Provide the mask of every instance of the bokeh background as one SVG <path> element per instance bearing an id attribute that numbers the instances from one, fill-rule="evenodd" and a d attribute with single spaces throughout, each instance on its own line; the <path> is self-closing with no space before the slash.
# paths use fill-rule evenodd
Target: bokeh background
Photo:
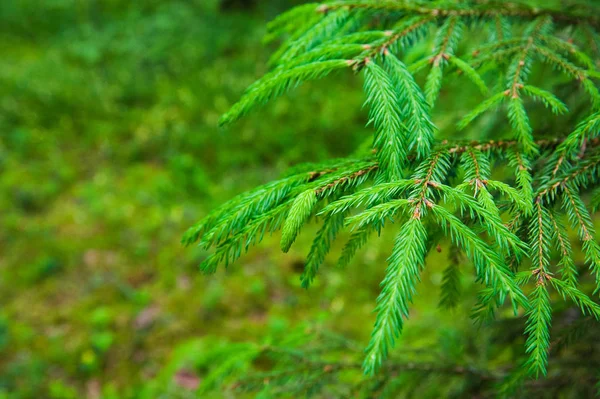
<path id="1" fill-rule="evenodd" d="M 346 271 L 333 268 L 344 238 L 333 250 L 315 285 L 308 292 L 299 287 L 299 278 L 315 227 L 310 225 L 288 255 L 280 253 L 277 236 L 269 238 L 234 265 L 211 276 L 203 276 L 196 267 L 208 253 L 179 245 L 182 233 L 207 212 L 234 195 L 280 176 L 291 165 L 349 155 L 369 136 L 360 78 L 346 74 L 307 84 L 225 130 L 217 128 L 218 117 L 231 106 L 247 86 L 268 69 L 267 58 L 276 46 L 261 43 L 266 21 L 298 2 L 282 0 L 179 0 L 3 0 L 0 9 L 0 398 L 190 398 L 217 364 L 202 357 L 212 348 L 243 342 L 261 342 L 303 326 L 317 324 L 365 345 L 374 319 L 373 309 L 393 237 L 393 229 L 368 245 Z M 458 356 L 469 337 L 457 333 L 468 322 L 470 302 L 452 313 L 436 311 L 445 254 L 430 259 L 411 320 L 401 340 L 413 349 L 443 345 Z M 476 94 L 464 100 L 466 108 L 482 99 Z"/>

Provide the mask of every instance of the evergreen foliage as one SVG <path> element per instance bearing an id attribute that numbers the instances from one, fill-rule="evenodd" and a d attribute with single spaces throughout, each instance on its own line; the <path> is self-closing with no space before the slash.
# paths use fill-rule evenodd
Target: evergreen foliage
<path id="1" fill-rule="evenodd" d="M 450 264 L 444 272 L 440 305 L 453 308 L 461 297 L 458 274 L 467 274 L 463 256 L 473 265 L 475 279 L 483 285 L 472 316 L 479 322 L 487 322 L 509 303 L 515 317 L 525 318 L 526 360 L 504 381 L 507 392 L 530 377 L 546 376 L 552 339 L 551 330 L 558 297 L 573 302 L 583 313 L 598 319 L 600 307 L 592 298 L 586 270 L 577 270 L 573 247 L 580 246 L 596 291 L 600 290 L 600 249 L 592 218 L 600 203 L 599 179 L 600 95 L 598 91 L 598 33 L 600 29 L 600 8 L 592 1 L 580 1 L 569 7 L 550 8 L 541 0 L 534 5 L 480 1 L 401 1 L 351 0 L 302 5 L 280 16 L 268 26 L 268 40 L 283 40 L 271 61 L 273 69 L 251 87 L 221 120 L 222 125 L 230 124 L 257 106 L 308 80 L 321 78 L 340 69 L 364 76 L 365 103 L 374 132 L 371 151 L 348 158 L 315 165 L 237 197 L 216 210 L 187 232 L 183 241 L 188 245 L 196 242 L 215 251 L 201 265 L 202 270 L 213 273 L 220 264 L 227 266 L 267 233 L 282 229 L 281 247 L 286 252 L 311 216 L 322 223 L 309 254 L 301 285 L 308 287 L 318 274 L 332 243 L 344 228 L 352 233 L 340 256 L 339 266 L 347 265 L 358 250 L 390 223 L 400 225 L 377 301 L 375 324 L 362 366 L 366 374 L 375 375 L 382 370 L 407 318 L 429 252 L 437 247 L 450 247 Z M 453 92 L 443 92 L 453 73 L 477 86 L 486 98 L 463 115 L 456 126 L 477 141 L 459 140 L 434 124 L 437 105 L 453 100 Z M 545 119 L 568 116 L 571 132 L 538 128 L 529 111 L 538 102 L 548 109 Z M 477 119 L 489 115 L 504 118 L 491 133 L 479 128 Z M 559 77 L 561 84 L 546 85 L 534 76 L 540 70 Z M 565 89 L 577 94 L 566 103 L 559 98 Z M 424 52 L 423 42 L 433 50 Z"/>

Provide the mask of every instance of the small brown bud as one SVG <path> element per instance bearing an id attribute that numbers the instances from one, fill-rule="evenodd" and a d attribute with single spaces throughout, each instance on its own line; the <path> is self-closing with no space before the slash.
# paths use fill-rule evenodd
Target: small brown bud
<path id="1" fill-rule="evenodd" d="M 413 219 L 420 219 L 421 215 L 421 210 L 420 206 L 418 206 L 414 209 L 413 214 Z"/>

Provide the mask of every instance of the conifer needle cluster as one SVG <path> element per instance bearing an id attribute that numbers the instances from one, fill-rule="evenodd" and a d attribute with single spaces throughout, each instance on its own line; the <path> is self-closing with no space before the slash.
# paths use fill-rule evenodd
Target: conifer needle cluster
<path id="1" fill-rule="evenodd" d="M 517 3 L 486 1 L 353 0 L 305 4 L 284 13 L 268 25 L 267 41 L 281 40 L 281 44 L 270 60 L 271 70 L 248 88 L 239 101 L 220 120 L 226 126 L 256 108 L 309 80 L 320 79 L 340 70 L 363 79 L 365 104 L 373 134 L 371 152 L 297 168 L 290 175 L 238 196 L 210 213 L 184 235 L 184 244 L 196 243 L 212 252 L 200 267 L 211 274 L 219 265 L 228 266 L 266 235 L 281 229 L 281 249 L 286 253 L 307 221 L 314 220 L 321 224 L 307 257 L 300 284 L 307 289 L 317 276 L 332 243 L 343 230 L 351 232 L 339 258 L 339 266 L 347 265 L 360 249 L 390 224 L 400 225 L 376 305 L 376 320 L 362 365 L 364 372 L 372 376 L 380 370 L 407 320 L 429 252 L 439 244 L 450 247 L 449 265 L 443 274 L 441 307 L 455 307 L 461 296 L 458 265 L 468 259 L 482 288 L 472 317 L 482 322 L 493 318 L 499 308 L 510 305 L 517 317 L 525 317 L 525 350 L 528 356 L 522 370 L 531 377 L 546 375 L 553 310 L 559 298 L 570 301 L 593 319 L 600 319 L 600 307 L 590 294 L 600 289 L 600 249 L 593 220 L 600 203 L 600 103 L 598 61 L 600 57 L 600 4 L 585 0 L 560 8 L 550 8 L 541 0 L 534 6 Z M 463 114 L 455 129 L 479 141 L 458 140 L 435 126 L 436 107 L 459 93 L 441 93 L 450 79 L 478 88 L 483 101 Z M 570 131 L 541 130 L 532 123 L 530 110 L 537 102 L 546 107 L 545 120 L 569 116 Z M 500 118 L 492 135 L 481 128 L 481 118 Z M 580 248 L 587 270 L 578 270 L 576 248 Z M 577 93 L 567 107 L 558 92 Z M 534 72 L 540 70 L 556 79 L 535 79 Z M 592 276 L 593 290 L 585 283 L 586 275 Z"/>

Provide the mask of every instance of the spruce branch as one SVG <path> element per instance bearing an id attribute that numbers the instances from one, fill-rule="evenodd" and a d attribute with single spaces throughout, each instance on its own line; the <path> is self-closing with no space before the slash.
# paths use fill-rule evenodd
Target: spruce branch
<path id="1" fill-rule="evenodd" d="M 387 49 L 398 47 L 398 43 L 409 42 L 414 38 L 418 37 L 436 18 L 435 16 L 416 16 L 400 22 L 391 30 L 385 31 L 384 33 L 386 37 L 382 42 L 369 48 L 369 51 L 365 54 L 365 58 L 373 58 L 384 53 Z"/>
<path id="2" fill-rule="evenodd" d="M 433 107 L 442 85 L 443 69 L 454 52 L 465 25 L 460 18 L 453 15 L 446 19 L 439 31 L 435 39 L 433 52 L 428 62 L 431 64 L 431 69 L 427 77 L 425 85 L 425 93 L 428 104 Z"/>
<path id="3" fill-rule="evenodd" d="M 282 229 L 281 248 L 283 252 L 287 252 L 295 240 L 302 226 L 312 213 L 314 208 L 317 203 L 317 197 L 314 190 L 310 189 L 297 196 L 292 204 Z"/>
<path id="4" fill-rule="evenodd" d="M 528 19 L 533 19 L 541 17 L 550 17 L 561 24 L 572 25 L 586 24 L 593 27 L 600 27 L 600 19 L 597 15 L 597 8 L 591 7 L 587 10 L 576 12 L 561 10 L 546 9 L 541 7 L 532 8 L 519 4 L 513 4 L 509 7 L 502 3 L 481 5 L 474 2 L 461 7 L 451 3 L 441 5 L 422 3 L 412 4 L 405 2 L 387 1 L 374 1 L 350 1 L 326 3 L 318 8 L 322 12 L 326 12 L 340 8 L 377 10 L 382 11 L 397 11 L 420 15 L 433 15 L 441 18 L 454 16 L 478 18 L 513 17 Z"/>
<path id="5" fill-rule="evenodd" d="M 577 282 L 578 272 L 574 262 L 574 258 L 568 233 L 561 221 L 560 216 L 562 215 L 556 215 L 551 211 L 547 214 L 552 224 L 554 242 L 558 245 L 560 260 L 557 266 L 558 266 L 563 281 L 574 286 L 575 286 Z"/>
<path id="6" fill-rule="evenodd" d="M 363 366 L 365 373 L 372 375 L 379 369 L 389 350 L 394 347 L 395 342 L 403 327 L 403 319 L 407 318 L 409 313 L 409 305 L 415 292 L 415 288 L 420 279 L 420 272 L 424 265 L 426 252 L 425 245 L 427 238 L 427 231 L 417 217 L 411 217 L 402 227 L 398 236 L 392 253 L 388 260 L 388 266 L 385 277 L 382 283 L 382 291 L 377 300 L 377 317 L 370 341 L 367 347 L 365 360 Z"/>
<path id="7" fill-rule="evenodd" d="M 439 304 L 440 307 L 450 309 L 456 307 L 460 300 L 460 292 L 461 294 L 460 281 L 461 273 L 460 266 L 462 259 L 460 249 L 455 245 L 451 245 L 449 251 L 449 263 L 443 273 L 441 289 L 441 296 Z"/>
<path id="8" fill-rule="evenodd" d="M 214 272 L 220 264 L 229 265 L 266 235 L 281 230 L 281 249 L 286 253 L 311 217 L 321 224 L 309 251 L 300 284 L 306 288 L 314 281 L 334 242 L 346 227 L 351 231 L 337 264 L 345 267 L 374 234 L 397 222 L 400 226 L 377 300 L 375 324 L 363 363 L 325 364 L 311 356 L 274 348 L 271 352 L 294 358 L 298 364 L 286 370 L 276 370 L 263 378 L 281 385 L 295 373 L 307 373 L 294 392 L 320 387 L 345 369 L 362 367 L 372 378 L 373 386 L 383 385 L 394 363 L 384 362 L 401 333 L 429 251 L 440 247 L 445 235 L 451 240 L 449 265 L 443 270 L 440 306 L 453 308 L 467 292 L 460 289 L 463 255 L 474 267 L 477 281 L 482 283 L 473 317 L 480 323 L 503 317 L 502 308 L 509 298 L 516 317 L 519 307 L 525 310 L 526 366 L 488 379 L 501 380 L 506 392 L 544 387 L 544 382 L 527 382 L 526 377 L 547 375 L 551 324 L 561 310 L 555 303 L 554 290 L 586 314 L 599 318 L 600 307 L 586 295 L 588 276 L 575 267 L 580 248 L 572 243 L 578 238 L 585 261 L 600 288 L 600 249 L 593 221 L 600 202 L 600 96 L 597 85 L 599 11 L 592 3 L 566 9 L 491 1 L 401 1 L 351 0 L 308 4 L 294 8 L 269 24 L 266 40 L 283 39 L 272 59 L 273 69 L 246 90 L 241 99 L 221 119 L 222 124 L 232 123 L 248 112 L 308 80 L 319 79 L 343 68 L 364 75 L 365 104 L 374 130 L 371 152 L 362 146 L 355 157 L 295 167 L 287 176 L 230 200 L 187 231 L 182 242 L 213 250 L 200 267 L 207 272 Z M 457 127 L 475 141 L 455 140 L 433 106 L 442 90 L 449 67 L 468 78 L 484 93 L 491 87 L 494 92 L 476 106 L 460 105 L 463 116 Z M 536 79 L 536 70 L 543 62 L 553 68 L 552 79 Z M 541 129 L 532 102 L 538 102 L 548 109 Z M 265 353 L 241 349 L 242 360 Z M 490 116 L 477 122 L 495 129 L 478 129 L 473 122 L 485 113 Z M 224 373 L 238 366 L 233 359 L 223 366 Z M 425 71 L 423 88 L 414 75 Z M 457 98 L 448 85 L 448 102 Z M 468 30 L 484 33 L 466 39 Z M 380 392 L 379 388 L 365 391 L 357 385 L 356 392 Z M 500 108 L 509 121 L 497 119 Z M 569 134 L 563 131 L 568 123 L 574 126 Z M 397 370 L 412 370 L 406 363 Z M 552 117 L 567 114 L 556 123 Z M 432 121 L 440 120 L 440 131 Z"/>
<path id="9" fill-rule="evenodd" d="M 520 289 L 514 281 L 512 274 L 500 256 L 495 252 L 470 229 L 456 217 L 442 207 L 433 204 L 431 209 L 434 215 L 444 230 L 449 233 L 454 243 L 464 250 L 465 254 L 471 259 L 477 270 L 478 278 L 486 285 L 491 288 L 496 292 L 508 294 L 513 302 L 514 307 L 520 305 L 526 308 L 528 307 L 527 300 Z"/>
<path id="10" fill-rule="evenodd" d="M 308 255 L 304 271 L 301 277 L 301 284 L 303 288 L 308 288 L 316 276 L 318 271 L 331 247 L 331 243 L 336 239 L 338 233 L 344 226 L 344 220 L 346 215 L 343 213 L 339 213 L 326 217 L 321 228 L 316 235 Z"/>
<path id="11" fill-rule="evenodd" d="M 415 150 L 417 160 L 422 159 L 429 155 L 434 141 L 434 137 L 437 130 L 431 119 L 429 106 L 425 100 L 425 96 L 406 67 L 399 59 L 389 52 L 386 52 L 385 63 L 388 72 L 392 77 L 394 83 L 399 94 L 398 103 L 406 129 L 411 133 L 408 144 L 410 150 Z"/>
<path id="12" fill-rule="evenodd" d="M 567 214 L 572 226 L 577 229 L 580 240 L 582 241 L 584 254 L 589 267 L 596 277 L 597 290 L 600 289 L 600 245 L 595 237 L 596 235 L 591 216 L 580 196 L 575 193 L 571 187 L 564 187 L 563 208 Z"/>
<path id="13" fill-rule="evenodd" d="M 367 95 L 366 103 L 370 106 L 370 122 L 374 124 L 376 131 L 373 147 L 377 150 L 380 168 L 387 181 L 399 180 L 402 176 L 402 169 L 407 163 L 407 140 L 404 126 L 401 115 L 398 109 L 399 99 L 398 93 L 392 80 L 385 70 L 370 60 L 366 60 L 365 72 L 365 91 Z"/>
<path id="14" fill-rule="evenodd" d="M 265 76 L 251 87 L 237 103 L 225 114 L 221 117 L 220 122 L 221 125 L 229 124 L 235 121 L 247 113 L 258 104 L 262 105 L 272 98 L 280 95 L 303 82 L 309 80 L 319 79 L 338 69 L 347 68 L 352 65 L 352 61 L 346 60 L 326 60 L 298 66 L 288 70 L 277 70 Z"/>
<path id="15" fill-rule="evenodd" d="M 546 367 L 548 360 L 548 352 L 550 344 L 550 337 L 549 332 L 551 321 L 551 314 L 552 314 L 549 294 L 546 285 L 539 283 L 536 287 L 531 295 L 531 306 L 527 314 L 527 322 L 525 331 L 528 337 L 526 343 L 526 352 L 530 355 L 525 365 L 528 369 L 529 373 L 537 377 L 547 374 Z"/>

